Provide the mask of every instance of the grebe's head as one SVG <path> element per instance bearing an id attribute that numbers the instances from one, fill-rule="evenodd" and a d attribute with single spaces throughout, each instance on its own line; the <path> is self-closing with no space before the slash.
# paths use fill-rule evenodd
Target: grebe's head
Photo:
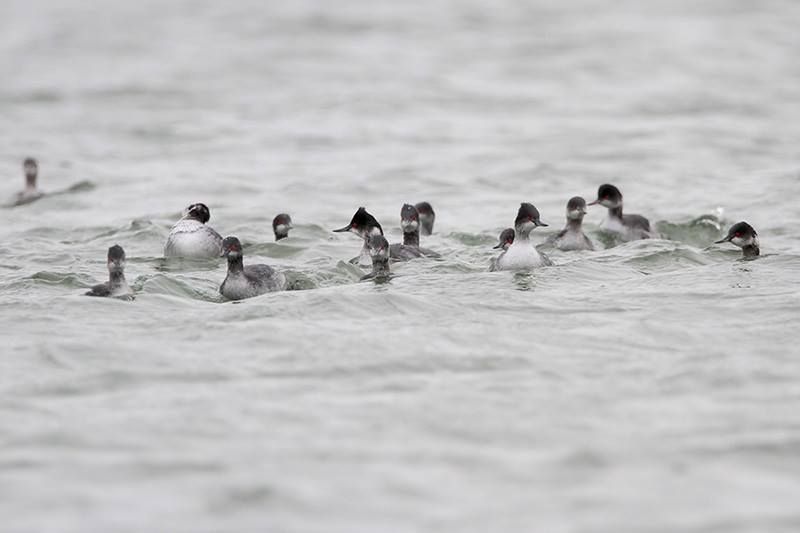
<path id="1" fill-rule="evenodd" d="M 419 230 L 420 222 L 420 216 L 416 207 L 409 204 L 404 204 L 401 210 L 401 226 L 403 233 L 414 233 Z"/>
<path id="2" fill-rule="evenodd" d="M 752 246 L 759 247 L 759 242 L 757 233 L 753 227 L 746 222 L 742 221 L 735 224 L 730 228 L 726 237 L 716 242 L 717 244 L 722 243 L 729 242 L 741 248 Z"/>
<path id="3" fill-rule="evenodd" d="M 604 184 L 599 187 L 598 192 L 597 199 L 589 204 L 587 205 L 594 205 L 599 204 L 610 209 L 621 207 L 623 199 L 621 191 L 613 185 L 609 184 Z"/>
<path id="4" fill-rule="evenodd" d="M 288 237 L 289 230 L 293 229 L 292 221 L 290 215 L 283 213 L 276 215 L 273 220 L 272 225 L 276 241 Z"/>
<path id="5" fill-rule="evenodd" d="M 196 203 L 187 207 L 183 218 L 196 220 L 204 224 L 208 222 L 210 218 L 210 210 L 205 204 L 201 203 Z"/>
<path id="6" fill-rule="evenodd" d="M 536 227 L 546 227 L 549 225 L 544 223 L 540 220 L 540 215 L 537 209 L 531 203 L 521 203 L 515 222 L 515 227 L 517 234 L 522 234 L 526 235 Z"/>
<path id="7" fill-rule="evenodd" d="M 369 250 L 370 256 L 373 260 L 389 260 L 390 247 L 388 242 L 383 235 L 375 234 L 368 237 L 367 243 Z"/>
<path id="8" fill-rule="evenodd" d="M 23 163 L 23 168 L 27 183 L 35 186 L 38 174 L 38 164 L 35 158 L 26 158 Z"/>
<path id="9" fill-rule="evenodd" d="M 502 231 L 499 237 L 499 243 L 493 249 L 499 249 L 506 250 L 513 244 L 515 236 L 515 232 L 513 228 L 507 228 Z"/>
<path id="10" fill-rule="evenodd" d="M 109 272 L 123 272 L 126 264 L 126 256 L 123 248 L 117 244 L 108 249 L 107 260 L 107 264 Z"/>
<path id="11" fill-rule="evenodd" d="M 229 236 L 224 239 L 222 243 L 222 251 L 221 255 L 229 260 L 233 260 L 241 258 L 243 255 L 242 249 L 242 245 L 240 241 L 237 237 L 233 236 Z"/>
<path id="12" fill-rule="evenodd" d="M 364 207 L 360 207 L 354 215 L 348 225 L 338 229 L 332 230 L 335 232 L 351 232 L 356 234 L 365 239 L 374 234 L 383 235 L 382 227 L 374 217 L 366 211 Z"/>
<path id="13" fill-rule="evenodd" d="M 573 197 L 568 201 L 566 209 L 566 216 L 568 220 L 581 221 L 587 212 L 587 205 L 585 201 L 582 197 Z"/>
<path id="14" fill-rule="evenodd" d="M 421 228 L 421 233 L 424 235 L 432 235 L 436 215 L 431 204 L 423 201 L 414 205 L 418 212 Z"/>

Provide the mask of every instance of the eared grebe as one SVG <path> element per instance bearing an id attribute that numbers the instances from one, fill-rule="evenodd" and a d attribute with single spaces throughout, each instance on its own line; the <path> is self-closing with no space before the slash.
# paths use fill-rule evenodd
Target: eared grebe
<path id="1" fill-rule="evenodd" d="M 547 244 L 564 251 L 583 250 L 593 250 L 594 247 L 590 239 L 583 233 L 582 225 L 587 205 L 585 201 L 582 197 L 573 197 L 568 201 L 566 209 L 566 216 L 567 222 L 565 228 L 557 234 L 548 239 Z"/>
<path id="2" fill-rule="evenodd" d="M 513 244 L 515 237 L 515 232 L 513 228 L 506 228 L 499 234 L 499 243 L 492 248 L 502 250 L 500 254 L 497 258 L 492 258 L 490 266 L 490 271 L 498 271 L 497 263 L 499 258 L 504 256 L 509 247 Z"/>
<path id="3" fill-rule="evenodd" d="M 360 207 L 353 216 L 349 224 L 341 228 L 333 230 L 335 232 L 350 232 L 359 236 L 363 241 L 363 245 L 359 257 L 350 261 L 363 266 L 368 266 L 372 264 L 368 242 L 369 237 L 376 234 L 383 235 L 383 230 L 378 222 L 364 207 Z"/>
<path id="4" fill-rule="evenodd" d="M 276 215 L 273 220 L 272 225 L 275 238 L 275 242 L 288 237 L 289 230 L 293 229 L 292 221 L 290 215 L 283 213 Z"/>
<path id="5" fill-rule="evenodd" d="M 754 228 L 746 222 L 742 221 L 735 224 L 730 228 L 726 237 L 716 242 L 717 244 L 721 243 L 730 242 L 742 249 L 744 258 L 754 258 L 760 256 L 760 247 L 758 235 Z"/>
<path id="6" fill-rule="evenodd" d="M 37 188 L 38 172 L 38 164 L 36 160 L 32 158 L 26 158 L 23 163 L 23 167 L 25 178 L 25 186 L 24 190 L 16 194 L 13 201 L 13 205 L 21 205 L 30 203 L 41 198 L 45 194 Z"/>
<path id="7" fill-rule="evenodd" d="M 189 206 L 186 210 L 184 216 L 172 227 L 164 248 L 164 257 L 179 257 L 200 259 L 219 257 L 221 249 L 222 236 L 206 224 L 210 218 L 210 212 L 207 206 L 201 203 L 197 203 Z"/>
<path id="8" fill-rule="evenodd" d="M 390 257 L 396 261 L 401 261 L 421 257 L 427 257 L 436 258 L 441 257 L 437 253 L 419 246 L 420 217 L 416 207 L 405 203 L 401 209 L 401 226 L 403 233 L 403 244 L 392 244 L 390 247 Z"/>
<path id="9" fill-rule="evenodd" d="M 496 270 L 523 270 L 552 264 L 546 256 L 538 252 L 532 245 L 529 238 L 531 231 L 536 227 L 549 225 L 541 222 L 538 210 L 531 203 L 521 203 L 515 222 L 515 238 L 506 251 L 498 257 L 496 264 Z"/>
<path id="10" fill-rule="evenodd" d="M 650 223 L 647 218 L 640 215 L 623 215 L 623 196 L 618 188 L 609 184 L 604 184 L 599 187 L 597 199 L 588 205 L 600 204 L 608 209 L 608 216 L 600 225 L 602 229 L 616 234 L 624 241 L 647 239 L 652 237 Z"/>
<path id="11" fill-rule="evenodd" d="M 225 297 L 231 300 L 238 300 L 257 296 L 265 293 L 284 290 L 287 284 L 284 274 L 266 265 L 261 264 L 244 266 L 242 246 L 238 238 L 230 236 L 224 239 L 222 243 L 222 255 L 227 258 L 228 268 L 226 277 L 220 287 L 219 292 Z"/>
<path id="12" fill-rule="evenodd" d="M 416 204 L 415 207 L 418 210 L 421 227 L 421 233 L 426 236 L 432 235 L 436 216 L 433 208 L 431 204 L 423 201 Z"/>
<path id="13" fill-rule="evenodd" d="M 124 271 L 126 260 L 126 256 L 122 247 L 118 245 L 114 245 L 108 249 L 107 258 L 107 264 L 109 275 L 109 281 L 93 287 L 85 294 L 89 296 L 106 297 L 122 297 L 131 295 L 132 293 L 125 279 Z"/>
<path id="14" fill-rule="evenodd" d="M 379 234 L 375 234 L 368 237 L 367 244 L 372 262 L 372 271 L 361 278 L 362 281 L 372 279 L 377 281 L 386 280 L 391 276 L 389 264 L 390 254 L 390 249 L 389 244 L 385 237 Z"/>

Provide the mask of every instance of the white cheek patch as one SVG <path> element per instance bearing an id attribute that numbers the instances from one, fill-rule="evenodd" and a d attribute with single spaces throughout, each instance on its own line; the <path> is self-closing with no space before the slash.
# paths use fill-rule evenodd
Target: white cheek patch
<path id="1" fill-rule="evenodd" d="M 275 227 L 275 232 L 280 233 L 284 233 L 288 231 L 289 227 L 288 225 L 284 224 L 280 224 Z"/>
<path id="2" fill-rule="evenodd" d="M 611 209 L 619 207 L 620 203 L 614 202 L 608 199 L 604 199 L 599 202 L 603 207 L 605 207 Z"/>
<path id="3" fill-rule="evenodd" d="M 535 227 L 534 223 L 530 221 L 526 221 L 519 226 L 519 231 L 523 232 L 530 231 Z"/>
<path id="4" fill-rule="evenodd" d="M 576 209 L 576 210 L 567 211 L 567 218 L 574 220 L 580 219 L 583 215 L 583 214 L 580 210 Z"/>
<path id="5" fill-rule="evenodd" d="M 749 244 L 749 240 L 741 237 L 735 237 L 731 239 L 731 242 L 735 245 L 739 247 L 743 247 L 748 245 Z"/>

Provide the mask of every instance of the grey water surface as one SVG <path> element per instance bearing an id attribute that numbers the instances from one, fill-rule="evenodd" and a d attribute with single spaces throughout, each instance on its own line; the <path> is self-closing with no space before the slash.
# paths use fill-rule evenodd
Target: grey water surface
<path id="1" fill-rule="evenodd" d="M 800 3 L 792 1 L 444 1 L 37 1 L 0 1 L 0 196 L 4 202 L 22 187 L 22 158 L 39 158 L 41 187 L 52 194 L 33 204 L 0 211 L 0 531 L 8 532 L 413 532 L 800 532 L 800 237 Z M 534 202 L 550 227 L 533 233 L 537 244 L 563 226 L 565 201 L 577 194 L 589 199 L 608 180 L 623 189 L 627 212 L 646 214 L 664 237 L 588 252 L 551 254 L 555 266 L 528 273 L 487 272 L 499 231 L 512 224 L 520 201 Z M 288 272 L 303 290 L 271 294 L 236 304 L 223 302 L 217 292 L 226 270 L 222 261 L 176 264 L 161 260 L 164 238 L 184 207 L 199 200 L 210 205 L 212 227 L 245 242 L 246 262 L 264 262 Z M 429 200 L 438 213 L 435 234 L 421 242 L 444 257 L 398 265 L 389 284 L 357 283 L 363 272 L 346 263 L 361 247 L 355 235 L 333 233 L 363 204 L 381 221 L 391 242 L 398 242 L 401 205 Z M 126 249 L 135 302 L 87 298 L 81 293 L 106 278 L 105 250 L 117 242 Z M 745 263 L 732 245 L 711 245 L 738 219 L 758 229 L 764 256 Z M 273 243 L 270 221 L 285 210 L 297 225 L 288 240 Z M 589 233 L 600 246 L 603 207 L 592 207 L 587 218 Z"/>

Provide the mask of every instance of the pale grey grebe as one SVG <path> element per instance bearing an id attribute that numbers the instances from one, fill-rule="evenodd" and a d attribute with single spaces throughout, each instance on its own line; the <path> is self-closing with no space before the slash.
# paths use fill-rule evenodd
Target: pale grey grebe
<path id="1" fill-rule="evenodd" d="M 238 300 L 257 296 L 265 293 L 284 290 L 287 284 L 284 274 L 266 265 L 261 264 L 244 266 L 242 245 L 237 237 L 226 237 L 222 244 L 222 255 L 227 258 L 228 268 L 226 277 L 219 290 L 222 295 L 231 300 Z"/>
<path id="2" fill-rule="evenodd" d="M 600 225 L 602 229 L 616 234 L 624 241 L 647 239 L 652 237 L 650 223 L 648 219 L 640 215 L 623 215 L 623 199 L 621 191 L 615 186 L 608 184 L 604 184 L 599 187 L 597 199 L 587 205 L 602 205 L 608 209 L 608 216 Z"/>
<path id="3" fill-rule="evenodd" d="M 124 271 L 126 260 L 126 256 L 122 247 L 118 245 L 114 245 L 108 249 L 107 258 L 107 264 L 109 275 L 109 281 L 92 287 L 86 294 L 87 296 L 106 297 L 115 297 L 130 296 L 132 292 L 127 283 L 125 278 Z"/>
<path id="4" fill-rule="evenodd" d="M 206 224 L 210 218 L 210 212 L 207 206 L 201 203 L 197 203 L 189 206 L 186 210 L 184 216 L 172 227 L 164 248 L 164 257 L 179 257 L 199 259 L 220 257 L 222 238 L 217 232 Z"/>
<path id="5" fill-rule="evenodd" d="M 594 247 L 591 241 L 584 233 L 582 227 L 583 220 L 586 213 L 587 204 L 582 197 L 573 197 L 568 201 L 566 209 L 566 215 L 567 223 L 564 229 L 547 240 L 547 244 L 563 251 L 584 250 L 593 250 Z"/>
<path id="6" fill-rule="evenodd" d="M 536 227 L 548 225 L 542 222 L 538 211 L 531 203 L 521 203 L 515 222 L 515 238 L 508 248 L 497 260 L 497 270 L 523 270 L 553 264 L 546 256 L 538 252 L 531 243 L 529 238 L 532 230 Z"/>

